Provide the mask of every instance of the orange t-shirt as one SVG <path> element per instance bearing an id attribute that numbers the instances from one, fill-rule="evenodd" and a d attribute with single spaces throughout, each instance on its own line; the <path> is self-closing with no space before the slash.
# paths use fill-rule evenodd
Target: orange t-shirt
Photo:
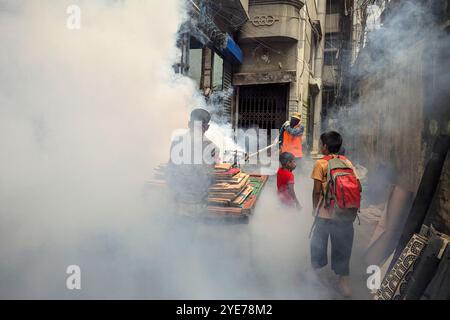
<path id="1" fill-rule="evenodd" d="M 321 203 L 324 195 L 326 191 L 327 181 L 328 161 L 323 159 L 318 159 L 315 164 L 312 172 L 311 177 L 314 180 L 318 180 L 322 182 L 322 195 L 319 203 Z M 322 203 L 320 207 L 318 216 L 321 218 L 331 219 L 333 216 L 329 209 L 324 208 L 324 203 Z M 350 160 L 346 159 L 345 161 L 348 166 L 352 168 L 357 178 L 358 178 L 356 171 L 353 165 Z M 332 155 L 334 158 L 338 155 Z"/>
<path id="2" fill-rule="evenodd" d="M 293 154 L 296 158 L 301 158 L 303 157 L 302 148 L 302 136 L 294 136 L 290 134 L 286 131 L 284 131 L 283 136 L 283 143 L 281 148 L 281 152 L 289 152 Z"/>

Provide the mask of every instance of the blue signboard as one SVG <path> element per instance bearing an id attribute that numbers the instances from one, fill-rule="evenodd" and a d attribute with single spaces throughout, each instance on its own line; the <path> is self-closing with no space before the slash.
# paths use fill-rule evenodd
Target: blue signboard
<path id="1" fill-rule="evenodd" d="M 243 55 L 242 51 L 236 42 L 228 35 L 227 36 L 227 42 L 226 47 L 222 50 L 221 51 L 225 58 L 229 61 L 234 64 L 242 64 L 243 62 Z"/>

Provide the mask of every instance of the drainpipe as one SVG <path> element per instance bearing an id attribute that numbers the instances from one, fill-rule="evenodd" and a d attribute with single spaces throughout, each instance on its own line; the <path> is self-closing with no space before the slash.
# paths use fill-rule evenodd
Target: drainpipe
<path id="1" fill-rule="evenodd" d="M 321 123 L 322 119 L 321 115 L 322 111 L 322 85 L 323 63 L 325 40 L 326 29 L 325 25 L 326 5 L 326 0 L 318 0 L 317 7 L 317 14 L 322 30 L 322 36 L 318 44 L 315 61 L 314 78 L 320 79 L 320 89 L 316 96 L 314 103 L 313 124 L 313 136 L 312 155 L 317 155 L 319 151 L 319 140 L 321 132 Z"/>

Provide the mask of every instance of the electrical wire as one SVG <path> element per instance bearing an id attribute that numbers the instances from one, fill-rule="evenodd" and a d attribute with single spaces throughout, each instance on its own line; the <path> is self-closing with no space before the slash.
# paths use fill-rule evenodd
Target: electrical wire
<path id="1" fill-rule="evenodd" d="M 279 55 L 286 57 L 288 57 L 288 55 L 283 53 L 283 52 L 276 49 L 271 46 L 262 40 L 260 39 L 255 39 L 258 35 L 255 33 L 253 33 L 246 29 L 246 33 L 251 36 L 249 40 L 254 42 L 271 51 L 274 52 Z M 309 62 L 304 61 L 304 60 L 297 57 L 296 58 L 297 61 L 302 63 L 303 67 L 301 76 L 303 73 L 305 63 L 306 64 L 309 71 L 311 73 L 314 71 L 309 68 Z M 266 31 L 267 36 L 268 35 L 277 36 L 277 34 L 272 33 L 268 31 Z M 229 22 L 230 22 L 228 19 L 224 18 L 225 19 Z M 287 17 L 294 18 L 290 16 L 289 16 Z"/>
<path id="2" fill-rule="evenodd" d="M 260 39 L 256 39 L 257 34 L 253 33 L 246 29 L 246 33 L 250 36 L 249 40 L 254 42 L 267 49 L 281 56 L 288 57 L 288 55 L 283 53 L 283 52 L 274 48 Z M 311 27 L 311 29 L 318 37 L 320 34 L 316 27 L 312 22 L 308 6 L 307 1 L 305 1 L 305 12 L 308 18 L 304 19 L 290 16 L 283 16 L 283 17 L 300 19 L 308 22 Z M 308 62 L 300 58 L 296 57 L 296 60 L 302 64 L 302 71 L 299 77 L 302 77 L 304 72 L 305 64 L 310 74 L 313 75 L 314 73 L 310 66 L 311 60 Z M 333 90 L 335 97 L 339 95 L 338 80 L 334 72 L 333 71 L 332 76 L 334 81 Z M 231 25 L 235 25 L 235 22 L 230 20 L 230 19 L 222 14 L 218 10 L 214 13 L 222 18 Z M 333 37 L 330 40 L 330 47 L 339 51 L 337 52 L 341 52 L 344 40 L 340 40 L 340 47 L 336 48 L 333 44 Z M 323 48 L 325 53 L 325 45 L 319 41 L 315 41 L 319 46 L 319 48 Z M 312 47 L 312 40 L 305 34 L 306 39 Z M 189 0 L 194 6 L 200 12 L 200 8 L 192 1 L 194 0 Z M 270 35 L 277 36 L 277 35 L 266 30 L 266 34 L 270 36 Z M 213 20 L 215 18 L 206 13 L 206 15 L 209 19 Z M 249 20 L 245 18 L 245 22 L 243 19 L 240 24 L 241 25 L 245 23 Z M 372 0 L 365 0 L 364 4 L 366 5 L 369 1 L 374 1 Z M 331 8 L 331 0 L 329 0 L 329 5 Z M 336 61 L 333 58 L 333 66 Z M 362 11 L 362 5 L 359 9 Z M 310 55 L 310 59 L 312 59 L 312 55 Z"/>
<path id="3" fill-rule="evenodd" d="M 286 57 L 288 57 L 288 55 L 283 53 L 283 52 L 273 48 L 262 40 L 260 39 L 255 39 L 258 35 L 249 31 L 250 30 L 246 30 L 246 33 L 253 37 L 248 40 L 255 42 L 269 50 L 273 51 L 279 55 Z M 296 58 L 297 61 L 302 63 L 303 66 L 301 75 L 303 74 L 304 66 L 305 63 L 310 73 L 313 73 L 313 69 L 312 71 L 309 66 L 310 62 L 307 62 L 297 57 Z M 270 36 L 276 36 L 278 35 L 271 32 L 267 31 L 265 33 Z M 299 19 L 299 18 L 291 16 L 276 16 L 279 17 L 283 17 Z M 222 15 L 222 19 L 223 17 L 227 22 L 232 23 L 228 18 Z M 310 23 L 312 28 L 314 26 Z M 312 43 L 310 40 L 310 45 L 312 45 Z M 307 39 L 308 38 L 309 41 L 309 39 L 306 34 Z"/>

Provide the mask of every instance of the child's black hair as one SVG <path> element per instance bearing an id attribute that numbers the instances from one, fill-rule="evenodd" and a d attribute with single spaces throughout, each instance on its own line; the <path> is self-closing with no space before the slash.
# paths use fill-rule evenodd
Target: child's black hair
<path id="1" fill-rule="evenodd" d="M 323 145 L 326 145 L 329 152 L 332 153 L 336 154 L 339 152 L 343 142 L 342 137 L 338 132 L 334 131 L 324 132 L 320 137 L 320 139 Z"/>
<path id="2" fill-rule="evenodd" d="M 290 127 L 292 128 L 296 126 L 300 123 L 300 120 L 296 118 L 291 118 L 290 123 Z"/>
<path id="3" fill-rule="evenodd" d="M 280 154 L 279 158 L 280 164 L 281 162 L 282 167 L 285 167 L 289 161 L 294 160 L 295 158 L 293 154 L 289 152 L 284 152 Z"/>

